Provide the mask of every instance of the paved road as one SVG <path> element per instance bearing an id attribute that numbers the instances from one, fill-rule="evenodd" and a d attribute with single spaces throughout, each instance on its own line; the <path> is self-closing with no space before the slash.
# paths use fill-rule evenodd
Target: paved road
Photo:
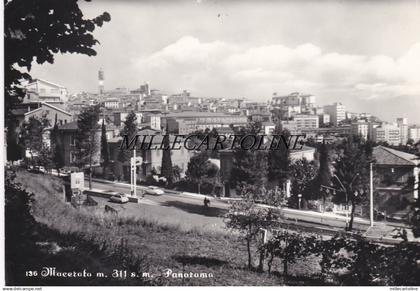
<path id="1" fill-rule="evenodd" d="M 215 223 L 214 218 L 222 220 L 221 216 L 226 212 L 229 206 L 229 202 L 217 199 L 211 199 L 211 213 L 204 213 L 203 200 L 204 198 L 198 195 L 193 195 L 178 193 L 175 191 L 168 191 L 163 195 L 159 196 L 151 195 L 147 195 L 141 199 L 139 205 L 151 205 L 155 206 L 175 208 L 181 211 L 187 212 L 189 214 L 196 214 L 204 217 L 200 221 L 206 224 L 208 219 L 212 221 L 208 223 Z M 307 226 L 312 226 L 332 231 L 343 230 L 346 224 L 345 217 L 333 214 L 321 213 L 310 211 L 304 211 L 292 209 L 282 209 L 286 218 L 293 222 Z M 130 186 L 126 184 L 101 181 L 94 181 L 91 186 L 96 189 L 106 190 L 126 193 L 130 194 Z M 364 231 L 369 227 L 368 222 L 365 220 L 355 218 L 354 228 Z M 141 186 L 137 186 L 137 191 L 139 198 L 147 187 Z M 123 206 L 131 213 L 137 213 L 133 210 L 128 209 L 139 207 L 137 204 L 132 206 Z M 106 198 L 101 198 L 102 203 L 109 203 Z M 187 223 L 192 221 L 189 217 Z"/>
<path id="2" fill-rule="evenodd" d="M 191 195 L 180 193 L 176 193 L 174 190 L 169 192 L 165 192 L 165 194 L 159 196 L 146 194 L 140 203 L 147 203 L 153 205 L 164 205 L 166 206 L 174 202 L 179 202 L 199 206 L 203 206 L 203 199 L 205 198 L 195 195 Z M 131 190 L 129 185 L 121 183 L 104 182 L 94 181 L 91 186 L 95 189 L 106 190 L 110 190 L 116 192 L 121 192 L 125 193 L 129 195 Z M 218 208 L 223 210 L 227 210 L 230 204 L 226 201 L 222 201 L 210 198 L 211 202 L 211 208 Z M 147 187 L 141 186 L 137 186 L 137 196 L 141 197 Z M 86 188 L 88 185 L 86 182 Z"/>

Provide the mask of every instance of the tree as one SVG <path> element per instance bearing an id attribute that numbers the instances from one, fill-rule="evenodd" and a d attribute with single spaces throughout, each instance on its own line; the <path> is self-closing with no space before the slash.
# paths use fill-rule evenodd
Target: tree
<path id="1" fill-rule="evenodd" d="M 137 133 L 137 125 L 138 127 L 137 121 L 137 117 L 136 115 L 132 110 L 127 116 L 124 122 L 124 126 L 120 134 L 122 137 L 126 136 L 131 140 Z M 114 163 L 114 175 L 118 176 L 117 177 L 117 178 L 121 178 L 121 176 L 126 176 L 124 175 L 124 171 L 123 164 L 127 161 L 128 161 L 131 156 L 131 152 L 130 152 L 126 149 L 120 148 L 117 158 L 117 162 Z"/>
<path id="2" fill-rule="evenodd" d="M 369 163 L 372 162 L 372 148 L 370 144 L 365 142 L 358 136 L 349 136 L 348 138 L 344 139 L 342 143 L 338 145 L 338 157 L 334 165 L 335 173 L 335 179 L 333 179 L 334 185 L 341 191 L 337 191 L 335 198 L 336 202 L 346 203 L 351 202 L 351 212 L 350 221 L 348 226 L 348 230 L 352 230 L 354 217 L 356 206 L 366 201 L 369 191 Z"/>
<path id="3" fill-rule="evenodd" d="M 329 155 L 329 148 L 327 143 L 323 142 L 319 149 L 319 168 L 318 173 L 312 184 L 310 195 L 310 199 L 316 199 L 323 198 L 323 206 L 325 210 L 325 206 L 326 192 L 324 186 L 330 186 L 331 181 L 331 177 Z"/>
<path id="4" fill-rule="evenodd" d="M 39 64 L 54 62 L 54 53 L 78 53 L 93 56 L 97 53 L 92 47 L 99 43 L 91 34 L 97 26 L 101 27 L 104 22 L 110 21 L 110 15 L 106 12 L 92 19 L 84 19 L 77 0 L 64 0 L 60 1 L 50 0 L 41 1 L 33 0 L 6 0 L 4 4 L 4 13 L 5 79 L 5 94 L 6 126 L 10 126 L 11 107 L 23 99 L 25 92 L 21 85 L 22 80 L 31 80 L 30 73 L 21 72 L 21 68 L 30 71 L 34 60 Z"/>
<path id="5" fill-rule="evenodd" d="M 14 181 L 16 174 L 13 172 L 6 172 L 5 185 L 4 191 L 5 195 L 4 217 L 5 221 L 4 225 L 5 227 L 4 239 L 5 243 L 5 272 L 6 284 L 13 285 L 20 284 L 24 270 L 28 267 L 24 263 L 29 253 L 33 252 L 36 248 L 35 243 L 35 221 L 31 213 L 32 209 L 33 195 L 24 190 L 21 185 Z"/>
<path id="6" fill-rule="evenodd" d="M 187 166 L 186 177 L 187 179 L 197 185 L 198 189 L 198 193 L 201 193 L 200 187 L 204 180 L 208 180 L 216 177 L 218 172 L 218 168 L 208 160 L 209 158 L 209 152 L 205 151 L 192 156 Z"/>
<path id="7" fill-rule="evenodd" d="M 45 122 L 35 117 L 30 117 L 29 120 L 24 122 L 22 126 L 22 130 L 21 139 L 25 147 L 29 152 L 31 156 L 31 162 L 33 163 L 35 162 L 34 157 L 36 155 L 41 151 L 44 146 L 43 138 L 43 134 L 45 127 Z"/>
<path id="8" fill-rule="evenodd" d="M 268 177 L 269 181 L 273 183 L 277 186 L 283 187 L 284 183 L 288 180 L 290 173 L 290 165 L 291 163 L 289 150 L 278 138 L 277 142 L 280 143 L 280 148 L 274 149 L 268 151 Z M 277 124 L 274 130 L 273 135 L 278 135 L 283 137 L 287 141 L 290 137 L 290 132 L 285 129 L 283 130 L 281 125 Z"/>
<path id="9" fill-rule="evenodd" d="M 107 140 L 106 130 L 106 126 L 104 120 L 103 120 L 101 128 L 101 162 L 103 169 L 104 174 L 105 178 L 107 175 L 106 175 L 110 160 L 109 155 L 109 148 Z"/>
<path id="10" fill-rule="evenodd" d="M 307 252 L 305 242 L 305 238 L 301 234 L 292 232 L 287 230 L 280 231 L 270 239 L 265 246 L 266 254 L 268 258 L 268 268 L 270 274 L 272 267 L 272 263 L 275 257 L 276 257 L 282 260 L 283 268 L 283 279 L 285 284 L 287 279 L 288 273 L 288 265 L 291 263 L 295 263 L 297 258 L 304 256 Z"/>
<path id="11" fill-rule="evenodd" d="M 251 246 L 256 240 L 259 244 L 260 258 L 259 268 L 262 272 L 263 258 L 264 258 L 262 246 L 263 242 L 258 239 L 261 234 L 262 229 L 270 229 L 280 215 L 277 208 L 261 207 L 256 204 L 256 200 L 263 198 L 265 198 L 264 203 L 279 206 L 276 202 L 281 202 L 278 195 L 274 195 L 273 190 L 267 193 L 258 186 L 242 183 L 238 188 L 238 192 L 241 196 L 242 199 L 235 201 L 230 205 L 229 210 L 225 217 L 225 222 L 228 229 L 234 230 L 239 232 L 241 238 L 245 240 L 248 256 L 248 268 L 252 269 L 252 257 Z"/>
<path id="12" fill-rule="evenodd" d="M 77 160 L 77 164 L 81 167 L 88 168 L 89 178 L 89 188 L 92 189 L 92 169 L 94 164 L 100 161 L 95 160 L 96 156 L 97 158 L 99 143 L 98 135 L 99 125 L 98 126 L 100 110 L 99 105 L 95 105 L 87 108 L 82 111 L 79 116 L 77 122 L 78 128 L 76 136 Z"/>
<path id="13" fill-rule="evenodd" d="M 51 132 L 50 139 L 51 137 L 52 158 L 53 165 L 54 167 L 57 171 L 58 175 L 60 174 L 60 170 L 64 165 L 63 147 L 61 139 L 59 137 L 59 133 L 57 119 L 57 114 L 55 117 L 55 121 L 54 126 Z"/>
<path id="14" fill-rule="evenodd" d="M 290 169 L 291 167 L 291 174 L 292 184 L 291 191 L 295 202 L 297 202 L 297 198 L 299 194 L 306 200 L 311 199 L 311 186 L 316 176 L 317 171 L 317 167 L 313 162 L 309 162 L 307 159 L 303 158 L 292 163 Z"/>
<path id="15" fill-rule="evenodd" d="M 240 141 L 237 141 L 238 144 L 234 145 L 233 156 L 233 166 L 232 166 L 230 182 L 233 187 L 237 187 L 244 183 L 254 185 L 264 186 L 267 181 L 267 156 L 265 151 L 255 150 L 248 150 L 254 141 L 250 139 L 246 139 L 241 146 Z M 238 130 L 235 130 L 235 134 L 244 136 L 249 135 L 257 136 L 257 140 L 256 144 L 258 144 L 260 139 L 264 137 L 258 135 L 261 129 L 261 125 L 258 123 L 249 123 L 247 127 L 243 127 Z"/>
<path id="16" fill-rule="evenodd" d="M 169 136 L 163 136 L 163 145 L 161 167 L 161 176 L 165 177 L 167 182 L 169 186 L 171 186 L 173 182 L 173 169 L 171 157 L 171 152 L 170 145 Z"/>

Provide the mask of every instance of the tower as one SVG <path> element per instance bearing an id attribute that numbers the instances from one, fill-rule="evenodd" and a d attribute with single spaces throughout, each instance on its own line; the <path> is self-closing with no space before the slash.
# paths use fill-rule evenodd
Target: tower
<path id="1" fill-rule="evenodd" d="M 98 84 L 99 94 L 104 94 L 104 72 L 101 67 L 98 72 Z"/>

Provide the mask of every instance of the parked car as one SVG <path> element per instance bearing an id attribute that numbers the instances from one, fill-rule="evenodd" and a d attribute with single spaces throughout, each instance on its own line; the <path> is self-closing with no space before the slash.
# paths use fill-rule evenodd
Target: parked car
<path id="1" fill-rule="evenodd" d="M 45 172 L 45 171 L 44 167 L 40 166 L 29 166 L 27 170 L 28 172 L 38 174 L 44 174 Z"/>
<path id="2" fill-rule="evenodd" d="M 155 186 L 148 186 L 146 190 L 146 194 L 155 195 L 163 195 L 164 193 L 165 192 L 161 189 Z"/>
<path id="3" fill-rule="evenodd" d="M 121 203 L 125 203 L 129 202 L 129 200 L 126 194 L 122 193 L 118 193 L 110 197 L 110 201 L 112 202 Z"/>

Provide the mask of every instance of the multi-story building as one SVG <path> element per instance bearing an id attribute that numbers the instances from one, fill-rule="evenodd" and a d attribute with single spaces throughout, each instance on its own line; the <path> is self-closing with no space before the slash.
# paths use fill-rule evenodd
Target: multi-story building
<path id="1" fill-rule="evenodd" d="M 383 123 L 382 125 L 375 128 L 373 128 L 372 135 L 372 140 L 376 142 L 385 142 L 391 145 L 399 145 L 401 140 L 400 135 L 400 130 L 397 125 Z"/>
<path id="2" fill-rule="evenodd" d="M 400 143 L 404 145 L 407 143 L 408 139 L 408 119 L 406 118 L 398 118 L 396 119 L 397 125 L 400 130 Z"/>
<path id="3" fill-rule="evenodd" d="M 358 122 L 354 122 L 351 124 L 352 134 L 357 135 L 359 135 L 366 140 L 368 139 L 369 127 L 369 123 L 362 121 L 356 121 Z"/>
<path id="4" fill-rule="evenodd" d="M 247 116 L 231 115 L 223 113 L 203 112 L 180 112 L 178 113 L 171 113 L 166 116 L 166 121 L 169 132 L 174 133 L 183 134 L 187 134 L 199 130 L 211 129 L 216 128 L 230 127 L 230 125 L 237 126 L 245 126 L 248 121 Z"/>
<path id="5" fill-rule="evenodd" d="M 415 127 L 410 127 L 409 130 L 409 139 L 412 139 L 416 144 L 419 140 L 420 142 L 420 127 L 418 126 L 413 126 Z"/>
<path id="6" fill-rule="evenodd" d="M 62 125 L 72 121 L 72 114 L 64 110 L 49 103 L 41 102 L 34 102 L 30 103 L 22 103 L 15 106 L 10 112 L 15 116 L 16 123 L 17 121 L 16 127 L 20 127 L 24 121 L 28 121 L 32 117 L 39 119 L 43 118 L 49 121 L 50 127 L 54 125 L 55 120 L 57 120 L 58 125 Z"/>
<path id="7" fill-rule="evenodd" d="M 324 106 L 324 113 L 329 114 L 331 123 L 335 126 L 337 126 L 341 121 L 346 119 L 346 109 L 344 105 L 340 103 L 335 103 L 333 104 Z"/>
<path id="8" fill-rule="evenodd" d="M 315 129 L 319 127 L 319 120 L 317 115 L 308 115 L 300 114 L 294 116 L 294 120 L 296 123 L 296 128 L 298 131 L 308 129 Z"/>
<path id="9" fill-rule="evenodd" d="M 373 149 L 373 155 L 375 159 L 375 176 L 378 180 L 375 185 L 375 191 L 378 196 L 376 208 L 381 211 L 385 211 L 389 215 L 400 217 L 406 216 L 409 211 L 409 203 L 418 197 L 419 171 L 420 159 L 415 155 L 382 146 L 378 146 Z M 406 185 L 412 185 L 409 187 Z"/>
<path id="10" fill-rule="evenodd" d="M 121 101 L 117 98 L 109 98 L 105 100 L 104 101 L 104 107 L 108 109 L 118 109 L 119 107 L 119 101 Z"/>
<path id="11" fill-rule="evenodd" d="M 324 114 L 319 114 L 318 116 L 319 122 L 319 126 L 325 126 L 329 124 L 330 124 L 330 115 L 328 114 L 322 113 Z"/>
<path id="12" fill-rule="evenodd" d="M 297 114 L 312 114 L 314 109 L 316 100 L 315 96 L 307 94 L 302 94 L 298 92 L 294 92 L 286 96 L 277 96 L 277 93 L 274 93 L 272 98 L 271 105 L 272 107 L 280 109 L 284 114 L 284 118 L 288 118 L 292 117 Z"/>
<path id="13" fill-rule="evenodd" d="M 49 81 L 39 79 L 35 79 L 30 82 L 24 86 L 26 91 L 26 94 L 23 100 L 23 103 L 38 102 L 44 102 L 54 104 L 58 106 L 63 107 L 61 105 L 65 104 L 68 100 L 68 93 L 66 88 L 60 85 L 53 83 Z"/>

